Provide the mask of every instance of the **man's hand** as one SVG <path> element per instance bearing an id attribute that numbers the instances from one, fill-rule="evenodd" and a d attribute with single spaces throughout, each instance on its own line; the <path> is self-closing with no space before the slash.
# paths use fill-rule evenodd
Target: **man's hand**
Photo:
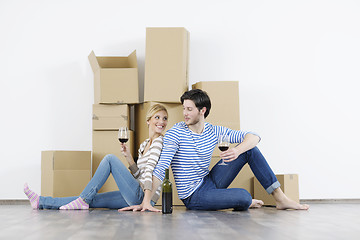
<path id="1" fill-rule="evenodd" d="M 223 162 L 230 162 L 234 160 L 240 155 L 237 149 L 235 148 L 229 148 L 228 150 L 220 153 L 220 157 L 225 161 Z"/>
<path id="2" fill-rule="evenodd" d="M 225 161 L 223 162 L 230 162 L 234 160 L 241 154 L 253 148 L 257 145 L 261 138 L 256 135 L 249 133 L 247 134 L 246 134 L 244 139 L 242 143 L 233 148 L 231 148 L 226 151 L 220 153 L 220 157 Z"/>

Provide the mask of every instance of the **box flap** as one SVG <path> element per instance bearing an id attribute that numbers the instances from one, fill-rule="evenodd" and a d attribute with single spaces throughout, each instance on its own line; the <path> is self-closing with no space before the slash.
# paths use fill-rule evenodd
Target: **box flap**
<path id="1" fill-rule="evenodd" d="M 132 68 L 136 68 L 138 67 L 137 62 L 136 54 L 136 50 L 134 50 L 128 57 L 129 66 Z"/>
<path id="2" fill-rule="evenodd" d="M 100 69 L 100 66 L 95 55 L 94 51 L 92 51 L 88 57 L 90 64 L 94 73 Z"/>

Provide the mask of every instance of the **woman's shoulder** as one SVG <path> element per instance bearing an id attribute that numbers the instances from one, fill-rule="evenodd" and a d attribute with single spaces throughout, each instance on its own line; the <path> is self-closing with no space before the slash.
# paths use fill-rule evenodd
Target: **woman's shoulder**
<path id="1" fill-rule="evenodd" d="M 163 136 L 161 135 L 159 136 L 152 141 L 152 145 L 156 145 L 161 144 L 162 146 L 163 140 Z"/>

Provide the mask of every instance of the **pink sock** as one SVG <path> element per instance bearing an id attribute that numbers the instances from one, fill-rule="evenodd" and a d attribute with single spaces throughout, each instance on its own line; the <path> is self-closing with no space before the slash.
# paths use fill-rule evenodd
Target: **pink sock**
<path id="1" fill-rule="evenodd" d="M 89 204 L 88 204 L 80 197 L 67 204 L 60 207 L 59 209 L 64 210 L 88 210 L 89 208 Z"/>
<path id="2" fill-rule="evenodd" d="M 33 209 L 38 209 L 39 207 L 39 195 L 34 192 L 31 190 L 29 188 L 27 183 L 25 183 L 24 186 L 24 192 L 28 198 L 30 202 Z"/>

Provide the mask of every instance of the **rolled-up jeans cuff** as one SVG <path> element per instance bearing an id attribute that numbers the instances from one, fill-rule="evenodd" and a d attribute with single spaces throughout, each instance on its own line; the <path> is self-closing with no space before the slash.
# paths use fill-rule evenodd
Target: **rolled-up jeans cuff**
<path id="1" fill-rule="evenodd" d="M 281 186 L 279 182 L 277 181 L 275 182 L 266 189 L 267 193 L 270 194 L 276 189 L 280 187 Z"/>

